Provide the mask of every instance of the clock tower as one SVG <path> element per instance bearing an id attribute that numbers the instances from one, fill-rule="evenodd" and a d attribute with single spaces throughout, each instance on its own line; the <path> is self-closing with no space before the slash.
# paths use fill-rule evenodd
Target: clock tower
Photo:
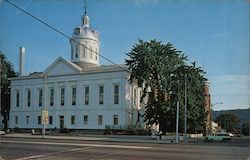
<path id="1" fill-rule="evenodd" d="M 85 4 L 85 12 L 82 18 L 82 24 L 74 29 L 71 40 L 70 39 L 71 49 L 71 62 L 72 62 L 83 68 L 87 68 L 99 66 L 99 43 L 100 45 L 99 38 L 99 34 L 96 30 L 92 30 L 90 27 L 90 19 L 87 15 L 86 6 L 86 2 Z"/>

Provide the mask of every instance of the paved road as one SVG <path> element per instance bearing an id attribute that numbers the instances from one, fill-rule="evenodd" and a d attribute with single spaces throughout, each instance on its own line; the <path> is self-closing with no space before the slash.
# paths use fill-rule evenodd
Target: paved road
<path id="1" fill-rule="evenodd" d="M 53 159 L 64 160 L 70 159 L 71 160 L 78 159 L 87 160 L 117 160 L 115 159 L 124 160 L 144 160 L 167 159 L 208 159 L 206 160 L 215 159 L 221 159 L 244 160 L 249 159 L 250 151 L 249 141 L 250 142 L 249 138 L 235 138 L 229 142 L 211 142 L 191 144 L 164 144 L 142 143 L 111 142 L 99 141 L 72 140 L 46 139 L 22 138 L 15 138 L 1 137 L 1 143 L 0 141 L 2 159 L 17 159 L 21 160 L 40 159 L 44 159 L 49 160 Z"/>

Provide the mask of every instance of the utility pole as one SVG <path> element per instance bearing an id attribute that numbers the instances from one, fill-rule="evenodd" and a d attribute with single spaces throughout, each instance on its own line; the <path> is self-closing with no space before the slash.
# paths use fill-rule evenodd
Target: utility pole
<path id="1" fill-rule="evenodd" d="M 2 109 L 1 102 L 2 102 L 1 99 L 2 91 L 1 93 L 2 89 L 2 59 L 0 55 L 0 118 L 2 114 L 1 113 L 1 107 Z M 0 126 L 1 124 L 0 128 L 0 130 L 2 126 L 2 122 L 0 122 Z"/>
<path id="2" fill-rule="evenodd" d="M 184 83 L 185 87 L 185 92 L 184 90 L 185 94 L 185 101 L 184 104 L 185 102 L 184 106 L 185 104 L 184 108 L 185 106 L 184 111 L 184 122 L 185 120 L 184 125 L 184 134 L 185 138 L 184 136 L 186 144 L 188 142 L 187 131 L 187 74 L 183 75 L 185 76 L 184 79 L 185 77 L 184 81 L 185 85 Z"/>
<path id="3" fill-rule="evenodd" d="M 179 80 L 177 80 L 177 89 L 178 87 L 177 94 L 177 104 L 176 108 L 177 106 L 176 111 L 176 143 L 179 143 L 179 132 L 178 134 L 179 130 L 179 93 L 180 95 L 179 90 Z"/>
<path id="4" fill-rule="evenodd" d="M 45 125 L 46 125 L 45 118 L 45 114 L 44 113 L 46 109 L 46 78 L 47 78 L 45 74 L 44 79 L 44 102 L 42 114 L 43 128 L 43 132 L 42 130 L 43 136 L 43 138 L 45 138 L 45 134 L 46 130 Z"/>
<path id="5" fill-rule="evenodd" d="M 179 143 L 179 134 L 178 136 L 179 132 L 178 134 L 179 127 L 178 129 L 179 125 L 179 99 L 177 102 L 176 115 L 176 143 Z"/>

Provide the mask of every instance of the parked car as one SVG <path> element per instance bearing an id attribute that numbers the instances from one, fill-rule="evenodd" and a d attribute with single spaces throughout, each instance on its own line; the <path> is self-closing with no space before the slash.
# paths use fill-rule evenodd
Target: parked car
<path id="1" fill-rule="evenodd" d="M 231 137 L 235 136 L 233 135 L 235 134 L 229 133 L 227 134 Z"/>
<path id="2" fill-rule="evenodd" d="M 207 141 L 224 141 L 232 139 L 231 138 L 228 133 L 217 133 L 213 135 L 209 135 L 204 139 Z"/>
<path id="3" fill-rule="evenodd" d="M 5 135 L 5 131 L 1 131 L 0 129 L 0 135 Z"/>

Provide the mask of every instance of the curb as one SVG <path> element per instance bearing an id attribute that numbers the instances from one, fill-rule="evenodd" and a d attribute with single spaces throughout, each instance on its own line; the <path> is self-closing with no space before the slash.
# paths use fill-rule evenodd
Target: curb
<path id="1" fill-rule="evenodd" d="M 12 138 L 37 139 L 42 139 L 62 140 L 69 140 L 88 141 L 94 141 L 113 142 L 117 142 L 136 143 L 143 143 L 162 144 L 176 144 L 175 141 L 176 140 L 170 139 L 157 140 L 149 139 L 129 139 L 129 137 L 124 138 L 124 136 L 122 139 L 118 137 L 99 137 L 89 136 L 91 137 L 85 136 L 53 136 L 49 135 L 44 138 L 43 139 L 42 135 L 27 135 L 29 134 L 24 135 L 18 134 L 20 135 L 9 134 L 5 134 L 7 135 L 3 135 L 0 137 Z M 198 144 L 201 142 L 193 141 L 189 141 L 188 145 L 189 144 Z M 183 144 L 185 145 L 187 143 L 177 143 L 179 144 Z M 134 136 L 133 138 L 135 138 Z"/>

